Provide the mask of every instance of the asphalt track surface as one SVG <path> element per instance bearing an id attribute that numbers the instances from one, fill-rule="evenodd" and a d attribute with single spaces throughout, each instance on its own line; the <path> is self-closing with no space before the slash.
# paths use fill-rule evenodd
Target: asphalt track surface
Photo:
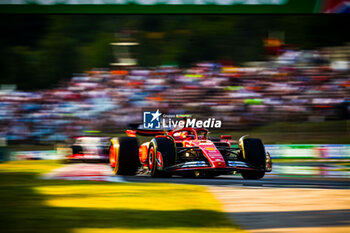
<path id="1" fill-rule="evenodd" d="M 325 233 L 327 232 L 346 233 L 350 232 L 350 178 L 332 177 L 308 177 L 304 176 L 286 177 L 282 177 L 277 174 L 267 173 L 263 179 L 257 180 L 245 180 L 239 175 L 220 176 L 216 178 L 209 179 L 203 178 L 185 178 L 175 175 L 171 178 L 153 178 L 149 175 L 145 174 L 141 174 L 134 176 L 115 176 L 112 171 L 111 167 L 107 164 L 69 164 L 52 172 L 45 178 L 58 179 L 62 178 L 75 179 L 86 179 L 116 182 L 145 183 L 166 183 L 185 184 L 204 185 L 222 204 L 222 209 L 232 221 L 248 231 L 254 233 L 283 233 L 300 232 L 307 233 L 312 232 Z"/>
<path id="2" fill-rule="evenodd" d="M 241 187 L 265 187 L 288 188 L 308 188 L 341 189 L 350 189 L 350 178 L 338 178 L 308 177 L 280 177 L 273 175 L 265 175 L 264 179 L 256 180 L 246 180 L 242 179 L 239 175 L 235 176 L 231 175 L 224 176 L 220 176 L 216 178 L 209 179 L 201 178 L 183 178 L 178 176 L 174 176 L 171 178 L 153 178 L 148 175 L 139 175 L 135 176 L 123 176 L 124 180 L 128 182 L 149 183 L 166 183 L 189 184 L 203 185 L 214 186 L 227 186 L 232 187 L 236 186 Z"/>
<path id="3" fill-rule="evenodd" d="M 275 175 L 266 175 L 263 179 L 257 180 L 243 180 L 239 175 L 235 176 L 222 176 L 213 179 L 173 177 L 171 178 L 155 178 L 145 175 L 140 175 L 132 177 L 122 177 L 126 182 L 151 182 L 205 185 L 208 189 L 222 204 L 222 209 L 231 220 L 236 223 L 249 232 L 254 233 L 307 233 L 311 232 L 324 233 L 346 233 L 350 232 L 350 179 L 338 178 L 312 177 L 279 177 Z"/>

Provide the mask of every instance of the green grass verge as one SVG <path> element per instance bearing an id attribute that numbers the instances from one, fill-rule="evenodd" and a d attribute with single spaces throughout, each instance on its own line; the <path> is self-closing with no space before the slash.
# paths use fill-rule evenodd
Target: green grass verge
<path id="1" fill-rule="evenodd" d="M 33 232 L 37 233 L 44 232 L 85 232 L 168 232 L 244 232 L 240 228 L 230 222 L 221 211 L 221 205 L 205 187 L 192 185 L 162 184 L 114 183 L 87 181 L 41 180 L 38 176 L 62 165 L 54 161 L 14 161 L 0 164 L 0 232 Z"/>

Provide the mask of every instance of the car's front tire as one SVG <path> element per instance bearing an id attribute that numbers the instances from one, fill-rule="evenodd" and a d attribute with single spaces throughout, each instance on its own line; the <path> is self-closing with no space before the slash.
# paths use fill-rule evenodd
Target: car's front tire
<path id="1" fill-rule="evenodd" d="M 258 170 L 265 170 L 266 168 L 266 154 L 265 149 L 263 143 L 260 139 L 254 138 L 244 138 L 244 137 L 239 140 L 239 144 L 241 151 L 239 155 L 239 157 L 242 161 L 246 162 L 257 169 Z M 254 171 L 248 170 L 246 171 L 241 171 L 241 176 L 245 179 L 255 180 L 263 178 L 265 174 L 265 171 Z"/>
<path id="2" fill-rule="evenodd" d="M 148 154 L 148 165 L 151 172 L 151 176 L 154 177 L 170 177 L 171 173 L 163 171 L 165 170 L 163 169 L 174 165 L 176 160 L 176 154 L 175 143 L 171 139 L 164 137 L 158 137 L 160 138 L 155 138 L 151 141 Z M 159 154 L 157 153 L 160 152 Z"/>

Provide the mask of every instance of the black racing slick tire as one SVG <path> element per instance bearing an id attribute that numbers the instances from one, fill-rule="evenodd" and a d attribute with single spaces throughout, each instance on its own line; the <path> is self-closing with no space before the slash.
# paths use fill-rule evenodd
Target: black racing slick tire
<path id="1" fill-rule="evenodd" d="M 241 176 L 242 174 L 243 179 L 250 180 L 256 180 L 260 179 L 264 177 L 265 173 L 264 171 L 241 171 Z"/>
<path id="2" fill-rule="evenodd" d="M 118 145 L 116 147 L 116 151 L 114 152 L 115 156 L 115 160 L 114 173 L 118 175 L 135 175 L 139 168 L 140 164 L 139 158 L 138 143 L 137 139 L 134 137 L 120 137 L 115 140 L 115 141 Z"/>
<path id="3" fill-rule="evenodd" d="M 148 157 L 149 161 L 149 167 L 151 172 L 151 176 L 154 177 L 170 177 L 171 173 L 164 171 L 165 168 L 175 165 L 176 157 L 176 150 L 174 141 L 168 138 L 164 137 L 158 137 L 160 138 L 155 138 L 151 141 L 149 149 L 149 153 Z M 160 152 L 160 158 L 158 155 L 157 157 L 157 152 Z"/>
<path id="4" fill-rule="evenodd" d="M 252 138 L 248 138 L 244 139 L 244 146 L 243 150 L 244 160 L 248 163 L 257 168 L 265 170 L 266 168 L 266 154 L 264 146 L 261 140 L 260 139 Z"/>
<path id="5" fill-rule="evenodd" d="M 260 139 L 254 138 L 245 138 L 243 142 L 243 147 L 241 152 L 239 155 L 243 157 L 241 159 L 257 169 L 258 170 L 245 170 L 241 171 L 241 174 L 244 179 L 253 180 L 255 180 L 263 178 L 265 174 L 266 164 L 266 154 L 265 149 L 263 143 Z"/>

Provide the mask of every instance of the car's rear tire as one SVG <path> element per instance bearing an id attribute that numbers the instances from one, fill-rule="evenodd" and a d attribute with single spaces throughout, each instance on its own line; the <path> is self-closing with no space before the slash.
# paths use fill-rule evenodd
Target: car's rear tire
<path id="1" fill-rule="evenodd" d="M 151 141 L 148 154 L 148 162 L 152 177 L 170 177 L 171 173 L 164 171 L 165 168 L 175 165 L 176 158 L 176 154 L 175 143 L 171 139 L 163 137 L 158 137 L 160 138 L 155 138 Z M 160 157 L 158 157 L 158 152 L 160 152 Z"/>
<path id="2" fill-rule="evenodd" d="M 139 157 L 138 152 L 138 142 L 136 138 L 134 137 L 122 137 L 118 138 L 115 138 L 111 140 L 114 141 L 112 147 L 114 147 L 110 149 L 110 157 L 114 158 L 114 173 L 118 175 L 135 175 L 140 165 Z"/>
<path id="3" fill-rule="evenodd" d="M 265 173 L 264 171 L 241 171 L 241 176 L 242 174 L 243 179 L 250 180 L 255 180 L 260 179 L 264 177 Z"/>

